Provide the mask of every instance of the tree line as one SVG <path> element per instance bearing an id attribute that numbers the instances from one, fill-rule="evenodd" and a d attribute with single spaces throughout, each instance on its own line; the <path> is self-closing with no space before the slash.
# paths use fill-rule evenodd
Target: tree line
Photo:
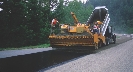
<path id="1" fill-rule="evenodd" d="M 86 4 L 76 0 L 72 1 L 66 0 L 3 0 L 0 2 L 4 2 L 0 5 L 0 8 L 4 9 L 1 11 L 0 12 L 0 48 L 5 47 L 20 47 L 24 46 L 37 45 L 47 43 L 49 43 L 48 37 L 50 33 L 50 24 L 52 19 L 56 17 L 60 23 L 73 23 L 73 20 L 71 16 L 70 12 L 74 12 L 77 16 L 78 20 L 81 22 L 86 22 L 93 9 L 93 7 L 90 3 Z"/>

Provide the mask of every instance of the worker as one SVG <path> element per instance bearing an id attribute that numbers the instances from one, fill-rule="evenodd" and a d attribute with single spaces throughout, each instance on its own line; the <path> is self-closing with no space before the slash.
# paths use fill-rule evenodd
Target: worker
<path id="1" fill-rule="evenodd" d="M 96 31 L 99 35 L 99 30 L 98 23 L 96 21 L 93 27 L 93 32 L 96 33 Z"/>
<path id="2" fill-rule="evenodd" d="M 55 18 L 54 18 L 51 23 L 51 26 L 54 27 L 55 27 L 56 23 L 59 23 L 57 19 Z"/>
<path id="3" fill-rule="evenodd" d="M 53 33 L 55 28 L 56 23 L 60 23 L 59 22 L 56 18 L 54 18 L 51 23 L 51 33 Z"/>
<path id="4" fill-rule="evenodd" d="M 93 33 L 98 32 L 98 30 L 97 25 L 94 25 L 93 28 L 93 32 L 95 32 Z"/>

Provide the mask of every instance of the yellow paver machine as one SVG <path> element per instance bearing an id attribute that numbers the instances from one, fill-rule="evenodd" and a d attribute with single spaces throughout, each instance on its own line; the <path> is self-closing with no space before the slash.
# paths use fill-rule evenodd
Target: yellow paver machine
<path id="1" fill-rule="evenodd" d="M 84 46 L 90 48 L 88 47 L 92 46 L 96 49 L 97 49 L 103 45 L 107 45 L 111 43 L 115 43 L 116 42 L 116 38 L 115 34 L 113 34 L 112 30 L 112 26 L 108 26 L 110 20 L 108 12 L 108 9 L 104 6 L 98 6 L 97 8 L 96 6 L 89 18 L 87 22 L 86 23 L 86 24 L 79 23 L 77 18 L 76 17 L 76 16 L 72 11 L 71 14 L 74 20 L 74 25 L 65 24 L 61 24 L 60 29 L 61 29 L 59 34 L 50 34 L 49 38 L 51 47 L 56 48 L 68 47 L 79 46 Z M 98 32 L 94 32 L 94 30 L 93 30 L 95 23 L 98 26 L 97 31 Z"/>

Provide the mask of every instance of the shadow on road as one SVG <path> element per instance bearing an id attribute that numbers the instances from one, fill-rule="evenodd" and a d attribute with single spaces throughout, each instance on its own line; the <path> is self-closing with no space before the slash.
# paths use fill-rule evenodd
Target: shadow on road
<path id="1" fill-rule="evenodd" d="M 93 52 L 88 51 L 84 52 L 83 53 L 83 49 L 82 51 L 66 50 L 53 50 L 49 51 L 46 51 L 38 53 L 29 54 L 25 55 L 13 56 L 15 57 L 1 58 L 0 61 L 0 72 L 35 72 L 44 70 L 55 66 L 60 65 L 67 62 L 68 61 L 74 60 L 78 58 L 89 54 Z"/>

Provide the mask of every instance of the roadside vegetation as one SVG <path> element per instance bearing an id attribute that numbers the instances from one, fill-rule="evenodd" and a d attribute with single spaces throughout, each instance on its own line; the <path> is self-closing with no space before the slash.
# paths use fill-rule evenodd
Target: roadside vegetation
<path id="1" fill-rule="evenodd" d="M 28 46 L 17 48 L 0 48 L 0 51 L 9 50 L 17 50 L 28 49 L 41 48 L 47 48 L 51 45 L 49 44 L 43 44 L 41 45 L 32 46 Z"/>
<path id="2" fill-rule="evenodd" d="M 49 46 L 49 41 L 48 37 L 50 33 L 50 26 L 51 20 L 56 17 L 61 24 L 67 23 L 68 24 L 73 24 L 73 20 L 71 16 L 70 12 L 74 12 L 76 15 L 79 21 L 79 22 L 84 23 L 87 21 L 94 8 L 97 6 L 105 6 L 109 9 L 110 19 L 111 17 L 110 25 L 112 25 L 117 30 L 114 30 L 118 33 L 122 32 L 133 33 L 133 8 L 132 3 L 133 5 L 133 0 L 122 0 L 124 1 L 118 0 L 88 0 L 85 2 L 84 3 L 79 0 L 80 1 L 75 0 L 71 1 L 67 0 L 1 0 L 0 8 L 2 8 L 2 11 L 0 11 L 0 50 L 5 50 L 2 48 L 9 49 L 33 48 L 40 47 Z"/>

